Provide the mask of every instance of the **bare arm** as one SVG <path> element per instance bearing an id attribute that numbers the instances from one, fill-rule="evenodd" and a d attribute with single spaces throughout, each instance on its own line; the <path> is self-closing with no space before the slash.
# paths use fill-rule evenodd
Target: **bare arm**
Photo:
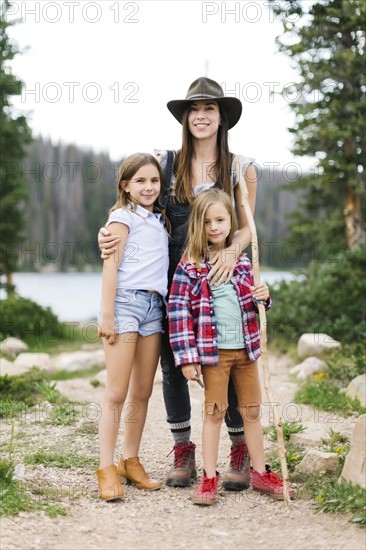
<path id="1" fill-rule="evenodd" d="M 116 339 L 115 329 L 114 310 L 115 299 L 117 287 L 117 274 L 124 248 L 128 235 L 128 228 L 125 224 L 119 223 L 111 223 L 109 226 L 111 235 L 119 238 L 119 242 L 114 254 L 109 261 L 104 260 L 102 280 L 102 304 L 100 324 L 98 328 L 98 335 L 105 338 L 109 344 L 115 343 Z"/>
<path id="2" fill-rule="evenodd" d="M 239 229 L 234 236 L 232 245 L 217 254 L 213 259 L 214 265 L 208 276 L 212 283 L 218 285 L 229 282 L 231 278 L 238 258 L 242 252 L 251 242 L 249 225 L 242 205 L 242 199 L 239 184 L 234 187 L 234 195 L 238 225 Z M 256 173 L 253 165 L 249 165 L 245 174 L 245 179 L 248 191 L 248 198 L 251 210 L 254 216 L 255 207 L 257 183 Z"/>

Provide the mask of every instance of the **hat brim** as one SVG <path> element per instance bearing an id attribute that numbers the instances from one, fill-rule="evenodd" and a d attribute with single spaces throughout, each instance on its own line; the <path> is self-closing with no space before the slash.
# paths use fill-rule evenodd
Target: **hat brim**
<path id="1" fill-rule="evenodd" d="M 236 125 L 240 118 L 242 113 L 242 104 L 240 100 L 236 98 L 232 97 L 224 97 L 220 98 L 212 98 L 212 101 L 217 102 L 225 111 L 227 115 L 228 121 L 228 129 L 230 129 Z M 203 97 L 201 99 L 183 100 L 172 100 L 167 103 L 167 108 L 176 119 L 181 123 L 183 118 L 184 113 L 189 105 L 196 101 L 207 101 L 211 98 Z"/>

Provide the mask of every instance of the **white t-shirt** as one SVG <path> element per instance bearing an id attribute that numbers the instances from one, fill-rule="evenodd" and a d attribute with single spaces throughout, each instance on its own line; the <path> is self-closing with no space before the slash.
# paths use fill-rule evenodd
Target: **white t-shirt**
<path id="1" fill-rule="evenodd" d="M 117 287 L 125 289 L 146 290 L 156 290 L 165 298 L 167 294 L 167 276 L 169 260 L 168 253 L 168 236 L 163 224 L 160 214 L 152 213 L 138 205 L 134 211 L 126 208 L 119 208 L 110 213 L 106 226 L 113 222 L 123 223 L 128 226 L 129 232 L 122 259 L 118 269 Z"/>

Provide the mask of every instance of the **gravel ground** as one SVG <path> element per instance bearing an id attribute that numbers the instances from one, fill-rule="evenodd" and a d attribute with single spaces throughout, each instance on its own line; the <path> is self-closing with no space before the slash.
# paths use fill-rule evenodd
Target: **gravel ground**
<path id="1" fill-rule="evenodd" d="M 190 498 L 194 487 L 183 489 L 163 487 L 160 491 L 149 493 L 127 486 L 125 500 L 107 503 L 99 501 L 96 497 L 96 480 L 93 467 L 63 469 L 46 467 L 42 465 L 24 466 L 23 456 L 40 449 L 47 450 L 57 447 L 60 453 L 74 450 L 82 456 L 97 458 L 98 452 L 96 425 L 93 419 L 94 403 L 98 403 L 103 391 L 101 387 L 93 388 L 87 378 L 58 382 L 57 387 L 72 400 L 81 400 L 88 404 L 75 426 L 54 426 L 31 417 L 15 423 L 14 456 L 19 477 L 25 483 L 31 483 L 58 492 L 62 505 L 69 510 L 66 516 L 48 517 L 44 512 L 22 513 L 15 517 L 1 519 L 1 550 L 30 549 L 44 550 L 55 549 L 63 550 L 166 549 L 232 549 L 243 548 L 247 550 L 288 549 L 300 550 L 331 549 L 365 550 L 365 531 L 348 522 L 349 517 L 316 512 L 308 502 L 297 499 L 288 504 L 272 501 L 269 497 L 255 493 L 251 489 L 238 493 L 220 491 L 219 503 L 213 507 L 200 507 L 192 505 Z M 167 456 L 172 447 L 171 437 L 166 425 L 160 377 L 158 372 L 151 401 L 142 446 L 141 459 L 153 477 L 163 480 L 171 464 L 171 456 Z M 288 377 L 288 358 L 276 359 L 270 356 L 273 393 L 288 412 L 296 386 Z M 191 385 L 193 424 L 193 439 L 197 445 L 198 469 L 202 468 L 200 436 L 202 389 L 196 384 Z M 230 443 L 223 425 L 218 469 L 224 471 L 228 463 Z M 355 419 L 334 419 L 336 430 L 351 433 Z M 3 442 L 9 439 L 11 427 L 10 423 L 3 423 L 2 428 Z M 309 407 L 297 408 L 303 418 L 309 418 L 313 413 Z M 263 407 L 263 426 L 268 425 L 270 407 Z M 271 443 L 266 441 L 266 448 L 270 449 Z M 48 498 L 46 489 L 42 498 Z"/>

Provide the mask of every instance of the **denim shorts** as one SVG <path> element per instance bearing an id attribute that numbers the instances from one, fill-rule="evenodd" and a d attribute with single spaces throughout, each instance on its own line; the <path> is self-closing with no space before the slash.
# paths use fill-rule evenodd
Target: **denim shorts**
<path id="1" fill-rule="evenodd" d="M 157 293 L 151 293 L 143 290 L 123 289 L 117 289 L 115 301 L 115 318 L 116 334 L 136 332 L 143 336 L 149 336 L 156 333 L 163 333 L 162 323 L 163 313 L 162 311 L 163 299 L 161 295 Z"/>

